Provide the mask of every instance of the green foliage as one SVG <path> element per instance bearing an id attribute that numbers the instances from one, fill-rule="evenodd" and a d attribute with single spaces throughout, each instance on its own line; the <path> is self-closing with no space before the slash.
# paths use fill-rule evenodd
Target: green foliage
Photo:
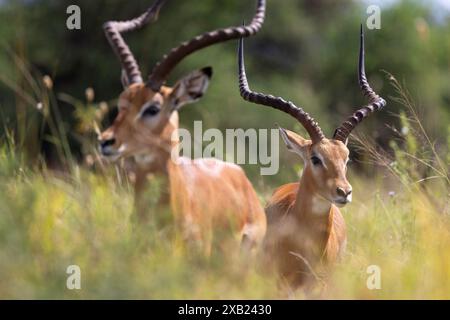
<path id="1" fill-rule="evenodd" d="M 0 170 L 3 176 L 0 182 L 0 268 L 0 282 L 0 298 L 154 298 L 199 298 L 203 297 L 218 298 L 269 298 L 274 288 L 274 283 L 253 271 L 245 271 L 237 251 L 229 254 L 225 258 L 218 254 L 208 261 L 188 248 L 173 231 L 172 221 L 164 222 L 165 225 L 139 225 L 131 223 L 130 215 L 133 211 L 133 197 L 131 189 L 119 187 L 116 181 L 82 171 L 78 178 L 74 176 L 64 178 L 56 177 L 51 172 L 37 173 L 18 173 L 11 168 L 6 173 L 10 161 L 7 152 L 2 152 L 0 159 Z M 66 267 L 74 264 L 79 265 L 82 271 L 82 291 L 71 291 L 66 288 Z M 158 211 L 150 205 L 148 214 L 153 215 L 170 216 L 170 212 Z"/>
<path id="2" fill-rule="evenodd" d="M 380 154 L 373 145 L 364 140 L 366 151 L 372 156 L 375 163 L 386 169 L 389 173 L 379 171 L 379 181 L 375 184 L 355 178 L 354 190 L 364 190 L 354 196 L 357 200 L 346 216 L 349 227 L 349 243 L 351 248 L 347 257 L 339 267 L 333 277 L 334 281 L 330 289 L 330 296 L 335 298 L 390 299 L 449 299 L 448 280 L 450 270 L 448 248 L 450 244 L 450 177 L 447 160 L 450 148 L 438 152 L 417 114 L 416 108 L 408 92 L 391 75 L 391 80 L 398 96 L 396 100 L 407 110 L 400 114 L 401 131 L 397 140 L 391 142 L 394 155 Z M 366 268 L 370 265 L 379 265 L 382 273 L 382 290 L 367 291 L 361 285 L 367 278 Z"/>
<path id="3" fill-rule="evenodd" d="M 217 253 L 208 260 L 194 252 L 180 239 L 168 209 L 160 211 L 152 201 L 147 201 L 152 223 L 138 226 L 134 220 L 132 188 L 120 169 L 103 163 L 96 152 L 96 133 L 107 125 L 117 97 L 121 90 L 118 64 L 103 36 L 101 26 L 104 21 L 134 17 L 146 8 L 148 1 L 77 1 L 83 12 L 83 30 L 74 32 L 65 29 L 65 8 L 74 1 L 8 1 L 0 9 L 0 83 L 1 130 L 0 142 L 0 298 L 281 298 L 274 277 L 239 259 L 237 252 Z M 428 9 L 413 1 L 402 1 L 383 11 L 381 31 L 367 31 L 367 72 L 374 89 L 389 100 L 386 109 L 357 129 L 368 134 L 366 139 L 357 137 L 370 177 L 350 166 L 355 202 L 343 210 L 348 226 L 348 253 L 332 275 L 324 297 L 341 298 L 449 298 L 450 286 L 450 188 L 448 166 L 450 162 L 449 89 L 450 21 L 436 22 Z M 328 133 L 357 106 L 364 102 L 357 89 L 356 70 L 359 23 L 365 19 L 365 8 L 352 1 L 277 1 L 269 1 L 267 22 L 259 35 L 245 41 L 249 80 L 253 89 L 289 98 L 312 113 Z M 197 105 L 183 109 L 181 116 L 183 126 L 191 128 L 194 120 L 202 119 L 208 127 L 229 128 L 272 128 L 275 123 L 302 132 L 302 128 L 277 111 L 245 103 L 238 95 L 236 80 L 236 43 L 227 43 L 207 49 L 188 58 L 176 69 L 169 82 L 173 82 L 183 74 L 210 63 L 216 72 L 207 95 Z M 252 14 L 252 1 L 171 1 L 162 12 L 158 23 L 126 37 L 146 72 L 171 47 L 205 30 L 240 23 Z M 276 186 L 296 179 L 295 174 L 300 168 L 298 159 L 282 151 L 280 174 L 273 177 L 259 177 L 259 166 L 244 167 L 264 202 Z M 74 263 L 82 268 L 82 291 L 66 290 L 66 267 Z M 374 263 L 382 269 L 382 291 L 369 291 L 366 286 L 366 268 Z M 379 69 L 385 69 L 408 81 L 408 86 L 421 103 L 417 106 L 401 84 L 390 75 L 384 76 Z M 147 191 L 148 195 L 159 194 L 159 185 L 157 180 Z"/>
<path id="4" fill-rule="evenodd" d="M 21 161 L 11 149 L 3 148 L 0 154 L 0 249 L 0 298 L 38 298 L 42 299 L 65 298 L 113 298 L 188 299 L 197 298 L 268 299 L 286 297 L 277 288 L 274 276 L 263 272 L 255 264 L 240 260 L 237 251 L 216 252 L 209 260 L 197 254 L 181 240 L 168 211 L 158 211 L 149 203 L 148 214 L 157 220 L 156 224 L 140 225 L 133 223 L 133 194 L 127 184 L 121 184 L 110 174 L 103 176 L 82 170 L 68 176 L 58 176 L 49 171 L 35 172 L 21 168 Z M 416 184 L 408 158 L 399 155 L 404 152 L 399 150 L 396 167 L 392 174 L 373 182 L 355 176 L 351 178 L 355 192 L 355 203 L 344 209 L 349 235 L 347 255 L 335 268 L 323 297 L 338 298 L 449 298 L 450 286 L 450 258 L 449 254 L 450 234 L 448 183 L 431 184 L 426 180 Z M 66 267 L 73 264 L 80 265 L 82 272 L 82 290 L 70 291 L 65 286 L 67 276 Z M 381 266 L 382 275 L 382 290 L 371 291 L 366 288 L 366 268 L 373 264 Z M 157 183 L 150 192 L 156 195 Z M 295 297 L 303 298 L 300 291 Z"/>
<path id="5" fill-rule="evenodd" d="M 295 102 L 314 115 L 329 136 L 335 127 L 357 107 L 365 102 L 358 89 L 356 73 L 359 24 L 367 18 L 365 6 L 352 1 L 321 1 L 281 0 L 268 3 L 266 24 L 258 35 L 246 40 L 246 57 L 249 79 L 253 89 L 282 96 Z M 121 90 L 119 64 L 104 37 L 101 26 L 105 21 L 125 19 L 138 15 L 149 5 L 149 1 L 75 1 L 82 8 L 82 31 L 70 31 L 65 28 L 65 8 L 74 1 L 37 0 L 33 1 L 9 1 L 0 8 L 0 29 L 2 52 L 0 56 L 1 80 L 7 79 L 28 92 L 28 77 L 13 60 L 27 61 L 34 79 L 47 74 L 54 80 L 54 91 L 76 97 L 83 96 L 87 88 L 93 88 L 97 102 L 107 101 L 111 111 L 115 108 L 115 100 Z M 365 122 L 357 131 L 368 133 L 385 147 L 389 149 L 390 130 L 384 130 L 384 123 L 398 125 L 396 114 L 402 108 L 398 102 L 388 98 L 395 93 L 380 70 L 384 69 L 407 81 L 411 92 L 418 92 L 421 121 L 438 143 L 445 143 L 446 125 L 449 121 L 450 99 L 449 89 L 450 19 L 436 21 L 430 8 L 415 1 L 400 1 L 391 6 L 382 9 L 382 30 L 366 30 L 367 74 L 375 90 L 388 100 L 386 110 Z M 227 128 L 271 128 L 276 124 L 305 132 L 290 119 L 277 111 L 246 103 L 239 97 L 236 81 L 236 43 L 230 42 L 206 49 L 189 57 L 172 74 L 168 83 L 172 84 L 184 74 L 207 65 L 212 65 L 215 71 L 212 83 L 205 97 L 198 103 L 182 110 L 181 125 L 191 129 L 194 120 L 202 119 L 208 127 Z M 204 31 L 220 27 L 239 24 L 252 16 L 255 1 L 222 1 L 203 1 L 193 4 L 188 1 L 170 1 L 162 10 L 159 21 L 143 30 L 125 35 L 145 74 L 171 47 Z M 70 152 L 79 155 L 87 152 L 86 146 L 75 133 L 80 127 L 76 120 L 82 119 L 81 129 L 86 127 L 94 114 L 56 96 L 63 126 L 70 134 L 67 143 L 58 154 Z M 32 129 L 39 121 L 34 117 L 21 125 L 19 120 L 25 118 L 31 103 L 18 93 L 0 86 L 0 102 L 12 125 L 29 134 L 23 140 L 31 150 L 39 147 L 29 136 L 38 136 Z M 286 182 L 286 175 L 271 177 L 272 183 Z M 257 168 L 248 165 L 247 170 L 257 179 Z M 32 101 L 36 103 L 45 99 L 38 94 Z M 54 157 L 45 144 L 41 148 Z M 289 159 L 284 155 L 281 163 L 288 163 Z M 16 108 L 19 112 L 18 120 L 14 118 Z M 83 104 L 88 108 L 99 105 Z M 37 152 L 32 150 L 34 159 Z"/>

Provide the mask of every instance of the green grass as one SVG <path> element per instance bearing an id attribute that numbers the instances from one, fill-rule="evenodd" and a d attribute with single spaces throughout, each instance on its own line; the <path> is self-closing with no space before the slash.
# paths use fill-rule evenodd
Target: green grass
<path id="1" fill-rule="evenodd" d="M 170 218 L 164 219 L 155 225 L 139 226 L 132 223 L 133 205 L 132 189 L 120 186 L 114 179 L 83 170 L 76 176 L 59 177 L 50 172 L 37 172 L 21 168 L 11 154 L 3 149 L 0 159 L 1 180 L 0 185 L 0 298 L 37 298 L 42 299 L 65 298 L 112 298 L 187 299 L 234 298 L 251 299 L 284 297 L 277 289 L 274 278 L 239 260 L 235 252 L 214 255 L 209 259 L 205 259 L 185 246 L 172 226 Z M 438 200 L 447 199 L 446 211 L 436 208 L 418 188 L 398 189 L 394 196 L 388 196 L 383 181 L 376 183 L 353 177 L 356 202 L 344 210 L 349 232 L 348 253 L 333 272 L 324 297 L 343 298 L 450 298 L 450 224 L 448 210 L 448 194 L 439 186 L 432 190 Z M 82 290 L 66 290 L 66 268 L 72 264 L 80 265 L 82 273 Z M 366 288 L 367 267 L 374 264 L 380 266 L 382 273 L 382 289 L 370 291 Z M 170 212 L 156 212 L 149 207 L 149 214 L 170 217 Z"/>
<path id="2" fill-rule="evenodd" d="M 140 226 L 132 223 L 130 217 L 133 211 L 133 198 L 131 190 L 117 186 L 114 181 L 88 172 L 81 172 L 79 177 L 56 177 L 50 173 L 25 172 L 18 168 L 11 169 L 13 159 L 9 159 L 7 152 L 3 152 L 0 163 L 2 173 L 0 203 L 0 298 L 123 298 L 270 298 L 274 289 L 273 283 L 262 275 L 252 271 L 247 272 L 234 252 L 224 257 L 218 254 L 207 260 L 183 244 L 167 218 L 156 225 Z M 72 291 L 66 289 L 66 267 L 74 264 L 80 266 L 82 273 L 82 290 Z M 170 212 L 156 212 L 149 207 L 149 214 L 170 216 Z"/>
<path id="3" fill-rule="evenodd" d="M 40 119 L 51 127 L 50 137 L 42 137 L 55 144 L 58 156 L 65 160 L 63 170 L 52 172 L 41 158 L 34 158 L 27 153 L 27 144 L 42 143 L 19 136 L 21 132 L 3 137 L 0 149 L 0 298 L 77 299 L 81 298 L 160 299 L 271 299 L 284 298 L 287 294 L 279 292 L 274 275 L 263 273 L 258 262 L 241 260 L 237 250 L 215 253 L 207 260 L 183 242 L 174 226 L 169 209 L 161 211 L 150 205 L 148 212 L 154 218 L 152 223 L 143 226 L 134 222 L 132 186 L 115 168 L 98 163 L 92 136 L 83 131 L 78 133 L 85 155 L 93 158 L 86 164 L 78 164 L 70 155 L 66 134 L 53 111 L 57 108 L 57 100 L 50 86 L 37 82 L 37 96 L 44 97 L 44 113 Z M 381 155 L 373 144 L 360 138 L 359 145 L 363 145 L 371 168 L 377 172 L 369 177 L 357 176 L 350 167 L 351 179 L 355 191 L 354 202 L 343 210 L 348 228 L 348 250 L 343 260 L 335 267 L 323 286 L 322 298 L 402 299 L 409 298 L 450 298 L 450 201 L 448 164 L 450 139 L 438 148 L 423 128 L 412 100 L 393 77 L 392 82 L 398 93 L 398 99 L 405 107 L 402 117 L 403 132 L 392 144 L 393 155 Z M 98 114 L 83 114 L 93 101 L 81 102 L 73 99 L 77 109 L 77 117 L 85 131 L 95 131 Z M 66 268 L 72 264 L 81 267 L 81 290 L 67 290 L 66 285 Z M 371 264 L 381 267 L 381 290 L 369 290 L 366 285 L 368 275 L 366 271 Z M 267 198 L 266 190 L 272 190 L 277 186 L 263 185 L 261 198 Z M 300 292 L 291 297 L 304 298 Z"/>

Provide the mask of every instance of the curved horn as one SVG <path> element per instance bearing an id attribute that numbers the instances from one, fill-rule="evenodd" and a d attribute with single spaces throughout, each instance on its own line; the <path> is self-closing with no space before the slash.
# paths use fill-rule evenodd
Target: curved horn
<path id="1" fill-rule="evenodd" d="M 140 16 L 134 19 L 126 21 L 110 21 L 105 23 L 103 27 L 106 36 L 115 53 L 119 59 L 127 79 L 130 84 L 135 83 L 142 83 L 143 81 L 141 73 L 137 62 L 129 47 L 124 40 L 121 34 L 122 33 L 133 31 L 141 28 L 150 22 L 154 22 L 157 20 L 159 12 L 166 0 L 157 0 L 147 11 Z"/>
<path id="2" fill-rule="evenodd" d="M 367 79 L 365 72 L 365 61 L 364 38 L 363 26 L 361 24 L 360 37 L 359 69 L 359 84 L 364 96 L 368 97 L 369 101 L 369 105 L 365 106 L 358 110 L 337 128 L 334 134 L 333 138 L 341 141 L 345 143 L 352 130 L 365 118 L 369 116 L 370 114 L 380 110 L 386 105 L 386 101 L 382 97 L 378 96 L 370 86 Z"/>
<path id="3" fill-rule="evenodd" d="M 238 38 L 251 36 L 257 33 L 261 28 L 264 22 L 266 0 L 258 0 L 256 13 L 250 25 L 244 26 L 225 28 L 202 34 L 189 41 L 185 42 L 173 49 L 158 63 L 157 63 L 150 76 L 147 84 L 153 91 L 158 91 L 173 68 L 183 59 L 190 54 L 196 51 L 214 44 Z"/>
<path id="4" fill-rule="evenodd" d="M 245 70 L 243 40 L 242 37 L 239 42 L 239 85 L 240 93 L 244 100 L 254 103 L 271 107 L 283 111 L 298 120 L 307 131 L 313 143 L 321 141 L 324 137 L 323 133 L 317 122 L 307 113 L 301 108 L 296 106 L 292 101 L 287 101 L 280 97 L 275 97 L 271 95 L 267 95 L 260 93 L 256 93 L 250 90 Z"/>

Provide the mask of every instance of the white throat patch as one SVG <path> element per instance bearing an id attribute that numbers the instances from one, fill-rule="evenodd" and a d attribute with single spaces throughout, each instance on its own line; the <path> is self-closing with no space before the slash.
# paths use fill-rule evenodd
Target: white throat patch
<path id="1" fill-rule="evenodd" d="M 317 215 L 324 215 L 329 213 L 331 207 L 331 203 L 322 197 L 315 195 L 312 198 L 311 202 L 312 212 Z"/>
<path id="2" fill-rule="evenodd" d="M 147 165 L 153 163 L 155 159 L 155 156 L 150 154 L 140 154 L 142 155 L 137 155 L 134 157 L 136 162 L 141 165 Z"/>

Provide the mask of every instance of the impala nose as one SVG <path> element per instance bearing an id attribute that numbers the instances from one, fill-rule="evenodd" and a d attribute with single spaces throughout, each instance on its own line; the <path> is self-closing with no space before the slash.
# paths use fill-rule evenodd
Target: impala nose
<path id="1" fill-rule="evenodd" d="M 100 149 L 102 154 L 105 155 L 110 155 L 112 152 L 111 147 L 116 143 L 116 139 L 115 138 L 112 138 L 108 139 L 100 141 Z"/>
<path id="2" fill-rule="evenodd" d="M 105 148 L 109 146 L 111 146 L 115 144 L 116 140 L 115 138 L 111 138 L 111 139 L 104 140 L 100 142 L 100 144 L 101 148 Z"/>
<path id="3" fill-rule="evenodd" d="M 339 187 L 338 187 L 336 191 L 338 196 L 343 199 L 342 203 L 347 203 L 351 202 L 352 198 L 352 188 L 350 187 L 346 189 Z"/>

